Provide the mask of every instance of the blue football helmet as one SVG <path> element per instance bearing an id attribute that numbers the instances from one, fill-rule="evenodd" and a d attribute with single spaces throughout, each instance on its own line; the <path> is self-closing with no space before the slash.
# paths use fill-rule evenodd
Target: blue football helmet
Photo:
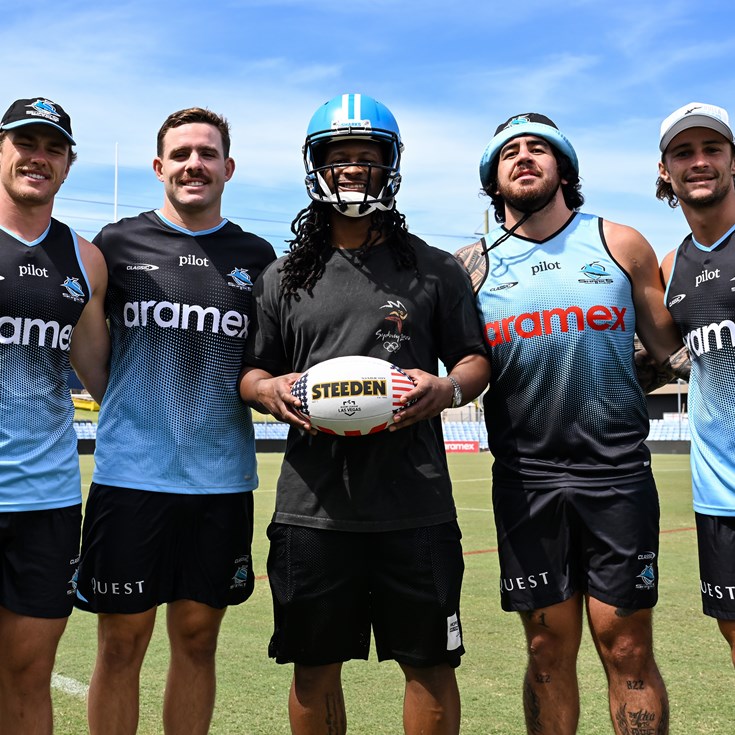
<path id="1" fill-rule="evenodd" d="M 339 212 L 347 216 L 356 217 L 364 216 L 376 210 L 392 210 L 400 184 L 400 159 L 403 148 L 397 123 L 393 115 L 383 104 L 368 96 L 359 94 L 343 94 L 325 103 L 313 115 L 309 124 L 303 154 L 306 176 L 305 182 L 308 194 L 315 201 L 332 204 Z M 334 171 L 335 165 L 323 165 L 323 147 L 332 142 L 347 139 L 367 139 L 382 144 L 386 153 L 384 165 L 368 163 L 368 185 L 365 192 L 331 191 L 323 175 L 326 170 L 332 169 L 332 179 L 335 180 Z M 373 176 L 382 176 L 384 180 L 380 191 L 375 197 L 369 194 L 369 182 Z"/>

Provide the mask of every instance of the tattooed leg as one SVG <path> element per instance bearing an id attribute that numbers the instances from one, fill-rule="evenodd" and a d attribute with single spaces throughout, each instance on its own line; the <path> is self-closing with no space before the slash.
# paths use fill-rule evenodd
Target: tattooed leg
<path id="1" fill-rule="evenodd" d="M 613 607 L 590 597 L 588 601 L 588 617 L 593 638 L 607 675 L 611 716 L 615 733 L 619 735 L 669 735 L 669 707 L 666 689 L 653 656 L 652 633 L 652 610 L 633 611 Z"/>
<path id="2" fill-rule="evenodd" d="M 523 701 L 527 732 L 533 735 L 573 735 L 576 731 L 579 715 L 579 697 L 576 670 L 576 661 L 581 639 L 582 625 L 582 601 L 578 594 L 565 602 L 539 610 L 523 613 L 522 617 L 528 646 L 528 666 L 524 680 Z"/>
<path id="3" fill-rule="evenodd" d="M 296 664 L 294 668 L 294 675 L 289 700 L 289 715 L 292 733 L 299 735 L 344 735 L 346 731 L 346 717 L 341 682 L 341 664 L 310 667 Z"/>

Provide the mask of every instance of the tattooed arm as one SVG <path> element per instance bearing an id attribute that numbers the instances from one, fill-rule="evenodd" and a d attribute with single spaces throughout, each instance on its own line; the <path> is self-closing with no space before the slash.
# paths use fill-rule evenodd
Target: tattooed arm
<path id="1" fill-rule="evenodd" d="M 661 363 L 653 359 L 646 349 L 641 349 L 635 352 L 635 364 L 638 381 L 646 394 L 678 378 L 688 382 L 691 370 L 691 360 L 687 347 L 683 346 L 673 352 Z"/>

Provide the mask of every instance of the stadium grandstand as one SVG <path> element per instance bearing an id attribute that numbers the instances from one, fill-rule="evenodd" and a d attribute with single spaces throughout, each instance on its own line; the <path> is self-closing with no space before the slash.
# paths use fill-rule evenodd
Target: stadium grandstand
<path id="1" fill-rule="evenodd" d="M 686 411 L 687 385 L 674 383 L 663 387 L 648 397 L 650 432 L 647 442 L 653 451 L 668 453 L 688 452 L 690 437 L 688 418 Z M 442 424 L 445 443 L 448 451 L 488 451 L 487 433 L 481 409 L 476 403 L 459 409 L 449 409 L 442 414 Z M 284 451 L 288 428 L 286 424 L 274 421 L 261 421 L 255 420 L 254 427 L 258 451 Z M 76 420 L 74 424 L 82 454 L 93 451 L 97 425 L 94 420 Z"/>

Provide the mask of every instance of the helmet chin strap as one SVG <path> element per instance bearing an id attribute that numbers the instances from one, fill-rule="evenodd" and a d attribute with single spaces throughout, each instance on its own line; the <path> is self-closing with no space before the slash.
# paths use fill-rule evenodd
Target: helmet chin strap
<path id="1" fill-rule="evenodd" d="M 526 209 L 516 208 L 523 213 L 521 218 L 507 231 L 489 247 L 484 247 L 482 251 L 484 255 L 514 235 L 517 230 L 530 219 L 532 215 L 542 210 L 552 202 L 561 186 L 561 182 L 559 182 L 553 191 L 540 206 L 530 209 Z"/>
<path id="2" fill-rule="evenodd" d="M 382 189 L 377 199 L 369 196 L 365 193 L 348 191 L 338 192 L 332 192 L 320 172 L 316 174 L 320 187 L 324 193 L 322 201 L 329 203 L 341 214 L 350 217 L 363 217 L 377 210 L 388 211 L 393 208 L 394 198 L 386 204 L 379 200 L 386 189 Z"/>

